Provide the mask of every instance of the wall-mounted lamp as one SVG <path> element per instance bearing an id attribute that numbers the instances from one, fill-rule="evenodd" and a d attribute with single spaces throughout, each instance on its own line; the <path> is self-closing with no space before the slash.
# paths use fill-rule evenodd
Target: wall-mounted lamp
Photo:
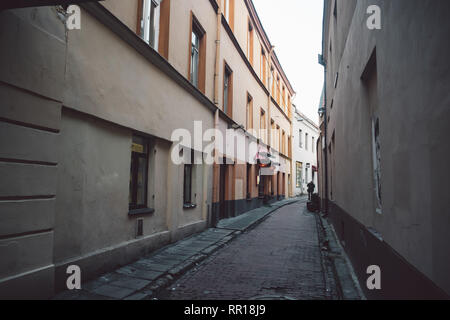
<path id="1" fill-rule="evenodd" d="M 320 117 L 321 117 L 325 114 L 325 110 L 326 111 L 324 107 L 321 107 L 318 111 Z"/>

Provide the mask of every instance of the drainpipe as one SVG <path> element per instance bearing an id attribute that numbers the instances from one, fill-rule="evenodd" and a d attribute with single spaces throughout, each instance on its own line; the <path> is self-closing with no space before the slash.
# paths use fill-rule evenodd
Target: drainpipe
<path id="1" fill-rule="evenodd" d="M 219 85 L 220 63 L 220 47 L 221 25 L 221 20 L 222 14 L 220 0 L 218 4 L 217 15 L 216 45 L 215 67 L 214 78 L 214 104 L 219 108 Z M 217 139 L 215 139 L 213 173 L 212 193 L 211 216 L 210 223 L 213 228 L 218 221 L 215 215 L 213 218 L 212 214 L 217 212 L 213 212 L 213 204 L 219 201 L 220 197 L 219 192 L 220 179 L 220 175 L 219 154 L 217 144 Z M 214 115 L 214 128 L 216 131 L 219 130 L 219 109 L 217 109 Z"/>
<path id="2" fill-rule="evenodd" d="M 268 117 L 267 122 L 268 120 L 267 127 L 267 140 L 268 150 L 270 154 L 271 152 L 272 146 L 272 142 L 271 121 L 271 93 L 272 81 L 274 81 L 274 79 L 272 79 L 272 74 L 271 70 L 272 68 L 272 55 L 275 48 L 276 47 L 272 45 L 269 52 L 268 62 L 269 64 L 269 71 L 268 69 L 269 75 L 269 83 L 268 93 L 269 91 L 268 100 L 268 108 L 267 113 Z M 272 191 L 274 187 L 272 184 L 272 188 L 271 192 Z M 266 183 L 268 183 L 267 180 Z M 278 180 L 277 183 L 278 185 Z M 266 195 L 269 196 L 271 195 Z"/>
<path id="3" fill-rule="evenodd" d="M 291 137 L 290 155 L 291 168 L 290 172 L 291 172 L 290 186 L 289 191 L 290 197 L 294 197 L 293 188 L 294 171 L 293 156 L 293 140 L 294 142 L 293 131 L 294 116 L 293 109 L 293 100 L 296 98 L 297 94 L 295 91 L 294 94 L 291 98 L 291 105 L 287 107 L 291 109 L 287 111 L 289 112 L 291 116 L 290 121 L 291 119 L 291 124 L 290 129 L 291 133 L 290 137 Z"/>
<path id="4" fill-rule="evenodd" d="M 216 106 L 219 106 L 219 85 L 220 63 L 220 48 L 221 26 L 221 21 L 222 13 L 220 4 L 218 4 L 217 14 L 217 18 L 216 43 L 216 50 L 215 63 L 214 84 L 214 102 Z"/>
<path id="5" fill-rule="evenodd" d="M 268 141 L 267 141 L 270 148 L 272 147 L 272 143 L 271 120 L 271 111 L 270 113 L 271 107 L 271 93 L 272 83 L 275 79 L 272 79 L 272 74 L 271 70 L 273 66 L 272 63 L 272 57 L 273 51 L 275 48 L 275 46 L 271 46 L 268 59 L 269 65 L 269 71 L 268 69 L 269 75 L 269 86 L 268 90 L 269 94 L 268 99 L 268 138 L 267 136 Z"/>

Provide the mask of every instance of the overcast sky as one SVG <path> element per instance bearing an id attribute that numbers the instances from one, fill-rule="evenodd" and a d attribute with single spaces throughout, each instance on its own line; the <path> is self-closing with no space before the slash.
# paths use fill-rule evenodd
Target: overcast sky
<path id="1" fill-rule="evenodd" d="M 323 67 L 318 64 L 318 56 L 321 52 L 323 1 L 319 0 L 252 0 L 255 6 L 264 28 L 275 50 L 279 60 L 297 95 L 294 101 L 298 109 L 315 122 L 318 123 L 318 107 L 323 85 Z"/>

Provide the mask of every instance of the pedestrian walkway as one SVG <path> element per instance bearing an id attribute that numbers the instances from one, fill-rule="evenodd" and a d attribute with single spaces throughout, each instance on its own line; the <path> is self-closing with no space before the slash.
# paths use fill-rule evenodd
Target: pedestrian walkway
<path id="1" fill-rule="evenodd" d="M 158 290 L 167 286 L 185 272 L 204 260 L 214 252 L 229 242 L 243 231 L 253 226 L 279 208 L 297 202 L 304 198 L 295 198 L 285 200 L 253 210 L 240 216 L 221 221 L 217 228 L 211 228 L 201 233 L 166 247 L 142 258 L 136 262 L 130 264 L 82 285 L 82 290 L 66 291 L 56 295 L 53 299 L 72 300 L 124 299 L 139 300 L 151 298 Z"/>

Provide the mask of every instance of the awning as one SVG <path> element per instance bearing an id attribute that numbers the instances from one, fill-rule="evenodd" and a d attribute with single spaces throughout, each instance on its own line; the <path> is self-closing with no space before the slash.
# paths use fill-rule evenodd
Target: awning
<path id="1" fill-rule="evenodd" d="M 271 166 L 271 162 L 270 155 L 267 148 L 266 148 L 262 146 L 258 146 L 258 150 L 255 156 L 255 160 L 259 166 L 260 165 L 262 167 L 269 167 Z"/>

